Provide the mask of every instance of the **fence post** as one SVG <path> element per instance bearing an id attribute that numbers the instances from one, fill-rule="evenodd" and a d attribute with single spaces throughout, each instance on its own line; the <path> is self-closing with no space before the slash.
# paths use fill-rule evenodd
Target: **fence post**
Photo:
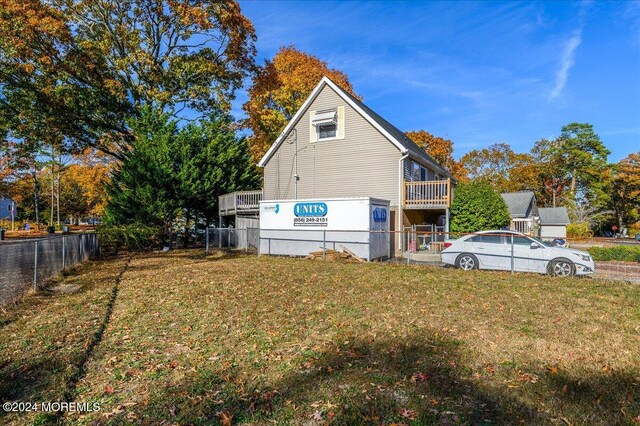
<path id="1" fill-rule="evenodd" d="M 65 245 L 65 241 L 66 237 L 63 236 L 62 239 L 62 271 L 66 270 L 65 269 L 66 257 Z"/>
<path id="2" fill-rule="evenodd" d="M 208 225 L 206 229 L 205 246 L 205 254 L 208 254 L 209 252 L 209 227 Z"/>
<path id="3" fill-rule="evenodd" d="M 34 262 L 34 291 L 37 291 L 38 289 L 37 283 L 38 279 L 38 242 L 36 239 L 35 243 Z"/>
<path id="4" fill-rule="evenodd" d="M 248 247 L 249 243 L 248 244 L 249 239 L 248 236 L 249 228 L 246 228 L 245 231 L 245 253 L 249 252 L 248 251 Z"/>
<path id="5" fill-rule="evenodd" d="M 229 227 L 227 230 L 227 250 L 230 250 L 231 243 L 230 239 L 231 240 L 232 231 Z"/>
<path id="6" fill-rule="evenodd" d="M 219 249 L 223 248 L 222 247 L 222 228 L 218 228 L 218 235 L 219 245 Z"/>
<path id="7" fill-rule="evenodd" d="M 326 230 L 323 230 L 323 260 L 326 260 Z"/>
<path id="8" fill-rule="evenodd" d="M 513 275 L 514 271 L 514 237 L 512 233 L 511 235 L 511 272 Z"/>
<path id="9" fill-rule="evenodd" d="M 411 236 L 410 232 L 412 232 L 408 230 L 407 233 L 406 241 L 407 245 L 407 264 L 410 264 L 411 260 Z"/>

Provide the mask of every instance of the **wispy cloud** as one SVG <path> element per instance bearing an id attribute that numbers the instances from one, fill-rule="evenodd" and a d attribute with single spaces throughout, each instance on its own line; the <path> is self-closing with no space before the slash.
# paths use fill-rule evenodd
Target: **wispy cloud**
<path id="1" fill-rule="evenodd" d="M 565 44 L 559 68 L 555 75 L 555 84 L 550 96 L 551 100 L 556 99 L 562 92 L 567 82 L 569 75 L 569 73 L 575 62 L 575 52 L 582 42 L 582 29 L 580 28 L 574 32 Z"/>

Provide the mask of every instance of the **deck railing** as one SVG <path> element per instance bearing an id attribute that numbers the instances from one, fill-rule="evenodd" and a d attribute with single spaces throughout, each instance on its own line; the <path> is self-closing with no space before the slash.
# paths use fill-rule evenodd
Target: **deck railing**
<path id="1" fill-rule="evenodd" d="M 240 212 L 258 212 L 259 208 L 259 203 L 262 199 L 262 190 L 253 190 L 249 191 L 239 191 L 219 196 L 219 211 L 220 215 L 231 215 Z"/>
<path id="2" fill-rule="evenodd" d="M 446 208 L 451 206 L 451 183 L 449 178 L 445 180 L 427 181 L 405 181 L 403 195 L 403 204 L 404 208 Z"/>

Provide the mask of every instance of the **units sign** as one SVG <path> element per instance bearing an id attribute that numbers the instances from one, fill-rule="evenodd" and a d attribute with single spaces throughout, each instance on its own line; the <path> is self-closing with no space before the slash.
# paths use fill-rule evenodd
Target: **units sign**
<path id="1" fill-rule="evenodd" d="M 373 209 L 373 218 L 374 222 L 383 223 L 387 222 L 387 210 L 384 208 L 377 207 Z"/>
<path id="2" fill-rule="evenodd" d="M 294 216 L 295 214 L 294 222 L 294 226 L 327 226 L 328 222 L 328 218 L 326 216 L 328 212 L 328 207 L 326 203 L 322 202 L 304 202 L 302 203 L 296 203 L 293 208 Z"/>

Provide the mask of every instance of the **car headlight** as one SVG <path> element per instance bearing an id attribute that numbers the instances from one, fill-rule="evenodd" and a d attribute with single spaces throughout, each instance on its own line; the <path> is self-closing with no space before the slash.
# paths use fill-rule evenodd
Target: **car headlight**
<path id="1" fill-rule="evenodd" d="M 586 255 L 579 255 L 580 257 L 583 261 L 587 261 L 587 262 L 591 260 L 590 256 Z"/>

